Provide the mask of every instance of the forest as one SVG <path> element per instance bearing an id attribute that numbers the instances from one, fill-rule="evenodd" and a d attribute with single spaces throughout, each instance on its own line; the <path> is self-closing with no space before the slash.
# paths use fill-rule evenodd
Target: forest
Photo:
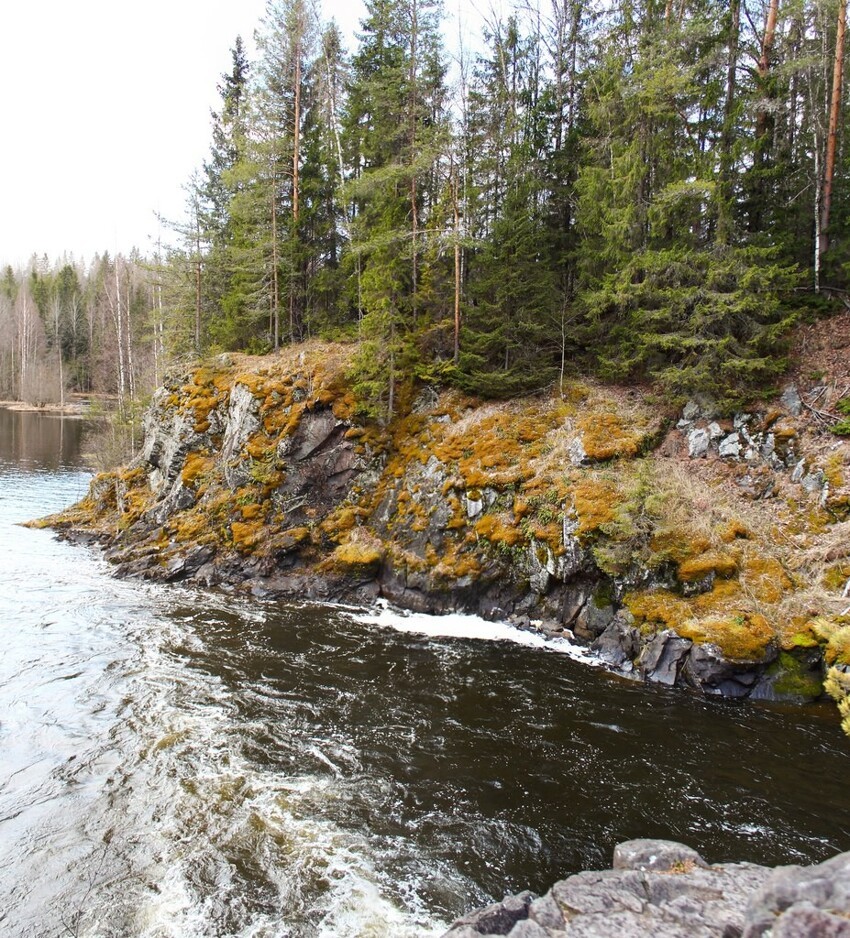
<path id="1" fill-rule="evenodd" d="M 256 61 L 237 37 L 218 88 L 208 156 L 186 184 L 186 212 L 152 256 L 97 256 L 89 265 L 43 257 L 0 276 L 0 398 L 59 401 L 67 391 L 109 392 L 128 402 L 145 397 L 169 363 L 230 350 L 265 352 L 315 336 L 358 343 L 350 378 L 362 412 L 384 422 L 398 412 L 405 383 L 414 378 L 486 397 L 509 397 L 551 386 L 580 370 L 610 381 L 647 381 L 672 398 L 708 391 L 729 405 L 769 386 L 782 371 L 788 330 L 799 317 L 817 315 L 847 295 L 850 230 L 844 94 L 846 0 L 542 0 L 483 15 L 480 34 L 447 39 L 440 0 L 368 0 L 354 50 L 348 51 L 338 28 L 321 17 L 311 0 L 270 0 L 256 33 Z"/>

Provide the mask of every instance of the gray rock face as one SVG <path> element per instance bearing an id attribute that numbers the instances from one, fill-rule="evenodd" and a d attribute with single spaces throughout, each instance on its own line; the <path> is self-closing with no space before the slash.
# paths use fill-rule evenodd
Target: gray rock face
<path id="1" fill-rule="evenodd" d="M 805 936 L 816 938 L 850 938 L 850 853 L 844 853 L 813 867 L 803 868 L 794 866 L 778 868 L 772 874 L 761 890 L 753 896 L 748 906 L 743 938 L 759 938 L 764 935 Z"/>
<path id="2" fill-rule="evenodd" d="M 615 847 L 612 866 L 614 870 L 633 870 L 643 872 L 671 872 L 686 866 L 707 868 L 707 864 L 695 850 L 677 842 L 671 841 L 647 839 L 636 839 L 619 844 Z"/>
<path id="3" fill-rule="evenodd" d="M 741 443 L 739 435 L 736 431 L 722 439 L 719 445 L 719 455 L 723 458 L 732 458 L 736 459 L 740 457 L 741 449 Z"/>
<path id="4" fill-rule="evenodd" d="M 458 920 L 446 934 L 452 938 L 507 935 L 511 938 L 763 938 L 850 938 L 850 852 L 809 868 L 783 867 L 774 870 L 746 862 L 709 866 L 695 850 L 671 841 L 640 840 L 623 843 L 614 850 L 614 870 L 579 873 L 555 884 L 545 896 L 532 900 L 526 892 Z"/>
<path id="5" fill-rule="evenodd" d="M 567 452 L 570 460 L 573 465 L 579 467 L 589 465 L 589 460 L 580 437 L 577 437 L 569 443 Z"/>
<path id="6" fill-rule="evenodd" d="M 688 434 L 687 438 L 688 448 L 688 453 L 691 458 L 703 458 L 707 456 L 711 439 L 708 429 L 692 429 Z"/>
<path id="7" fill-rule="evenodd" d="M 259 403 L 253 396 L 249 388 L 241 384 L 236 384 L 230 392 L 230 396 L 225 431 L 221 449 L 221 459 L 226 463 L 233 459 L 250 435 L 259 429 L 259 420 L 257 414 Z"/>
<path id="8" fill-rule="evenodd" d="M 614 667 L 619 668 L 636 655 L 639 649 L 639 635 L 637 630 L 626 625 L 621 619 L 615 618 L 592 644 L 591 648 L 598 653 L 601 658 Z"/>
<path id="9" fill-rule="evenodd" d="M 700 405 L 692 400 L 687 402 L 683 410 L 682 419 L 687 422 L 692 422 L 700 417 L 701 413 Z"/>
<path id="10" fill-rule="evenodd" d="M 825 486 L 825 477 L 823 471 L 819 471 L 811 472 L 803 477 L 800 483 L 805 490 L 814 493 L 818 492 Z"/>
<path id="11" fill-rule="evenodd" d="M 527 919 L 530 905 L 536 897 L 531 892 L 524 892 L 514 896 L 509 896 L 502 901 L 477 912 L 473 912 L 456 921 L 446 934 L 456 938 L 463 938 L 467 935 L 495 935 L 502 936 L 513 934 L 512 930 L 517 923 Z"/>
<path id="12" fill-rule="evenodd" d="M 797 388 L 795 385 L 791 384 L 785 388 L 780 398 L 780 402 L 785 409 L 793 416 L 801 416 L 803 409 L 803 403 Z"/>
<path id="13" fill-rule="evenodd" d="M 653 637 L 646 645 L 639 661 L 642 676 L 648 681 L 669 686 L 673 686 L 677 681 L 682 664 L 692 645 L 690 640 L 681 638 L 671 630 L 664 630 Z"/>

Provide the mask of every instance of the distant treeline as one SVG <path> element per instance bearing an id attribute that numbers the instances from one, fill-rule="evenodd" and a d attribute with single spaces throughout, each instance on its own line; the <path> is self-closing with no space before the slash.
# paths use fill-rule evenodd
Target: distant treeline
<path id="1" fill-rule="evenodd" d="M 765 385 L 783 368 L 781 339 L 808 296 L 846 287 L 850 210 L 843 132 L 845 0 L 536 0 L 504 16 L 490 12 L 471 52 L 460 39 L 450 56 L 444 45 L 440 4 L 434 0 L 367 0 L 356 51 L 348 55 L 336 26 L 321 21 L 311 0 L 271 0 L 257 33 L 258 59 L 251 63 L 239 38 L 220 86 L 209 157 L 189 181 L 186 217 L 174 227 L 176 243 L 151 260 L 100 259 L 77 283 L 86 320 L 100 325 L 80 340 L 60 282 L 68 269 L 30 272 L 4 286 L 3 321 L 21 322 L 22 291 L 37 310 L 45 354 L 59 347 L 77 382 L 107 380 L 127 393 L 142 371 L 151 376 L 163 355 L 203 354 L 218 349 L 267 350 L 317 334 L 360 342 L 351 378 L 364 409 L 383 419 L 397 410 L 400 380 L 413 375 L 485 395 L 507 396 L 545 386 L 582 367 L 611 379 L 652 379 L 673 395 L 723 387 L 731 397 Z M 24 373 L 13 352 L 2 378 Z M 47 278 L 49 300 L 32 292 Z"/>

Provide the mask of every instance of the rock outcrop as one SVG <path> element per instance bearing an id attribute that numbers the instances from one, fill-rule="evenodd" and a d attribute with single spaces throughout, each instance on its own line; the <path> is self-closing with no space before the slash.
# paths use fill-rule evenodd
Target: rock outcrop
<path id="1" fill-rule="evenodd" d="M 706 695 L 809 700 L 821 694 L 827 666 L 837 687 L 850 683 L 850 610 L 845 596 L 850 592 L 850 446 L 807 424 L 800 394 L 790 388 L 776 406 L 723 418 L 705 402 L 690 402 L 678 420 L 633 390 L 573 382 L 555 393 L 509 402 L 480 402 L 454 391 L 410 390 L 400 415 L 388 428 L 361 418 L 347 382 L 348 348 L 315 343 L 262 359 L 227 355 L 173 377 L 155 394 L 145 422 L 145 441 L 139 458 L 126 469 L 96 477 L 84 502 L 47 522 L 72 535 L 99 538 L 119 574 L 236 587 L 261 595 L 369 602 L 380 596 L 403 607 L 434 613 L 462 610 L 585 641 L 611 669 L 630 679 L 689 687 Z"/>
<path id="2" fill-rule="evenodd" d="M 557 883 L 541 898 L 525 892 L 460 918 L 446 933 L 446 938 L 481 938 L 485 936 L 509 936 L 513 938 L 748 938 L 850 938 L 850 853 L 842 854 L 816 866 L 769 868 L 748 863 L 707 864 L 693 849 L 670 841 L 639 840 L 624 843 L 615 848 L 613 869 L 599 872 L 582 872 Z"/>

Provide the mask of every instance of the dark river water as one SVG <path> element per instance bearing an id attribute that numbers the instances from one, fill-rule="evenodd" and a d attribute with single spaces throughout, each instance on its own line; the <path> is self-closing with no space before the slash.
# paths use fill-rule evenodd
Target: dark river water
<path id="1" fill-rule="evenodd" d="M 16 523 L 60 508 L 84 494 L 89 480 L 79 461 L 84 426 L 76 420 L 0 411 L 0 935 L 15 936 L 180 936 L 306 936 L 390 938 L 437 935 L 463 910 L 528 886 L 538 891 L 579 868 L 608 866 L 614 844 L 639 835 L 684 840 L 713 861 L 740 859 L 771 863 L 816 861 L 850 847 L 850 746 L 830 708 L 781 709 L 711 701 L 617 681 L 580 659 L 580 651 L 466 617 L 439 619 L 308 605 L 263 604 L 220 593 L 115 580 L 99 555 Z"/>

